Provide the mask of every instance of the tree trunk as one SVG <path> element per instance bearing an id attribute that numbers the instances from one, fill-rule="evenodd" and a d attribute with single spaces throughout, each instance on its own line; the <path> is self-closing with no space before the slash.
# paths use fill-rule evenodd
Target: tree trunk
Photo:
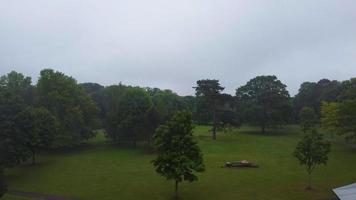
<path id="1" fill-rule="evenodd" d="M 178 198 L 178 182 L 176 179 L 175 184 L 175 199 L 177 200 Z"/>
<path id="2" fill-rule="evenodd" d="M 308 173 L 308 185 L 307 189 L 310 190 L 312 189 L 311 184 L 311 173 Z"/>
<path id="3" fill-rule="evenodd" d="M 262 134 L 265 134 L 266 132 L 266 127 L 265 123 L 263 123 L 261 129 L 262 127 Z"/>
<path id="4" fill-rule="evenodd" d="M 213 124 L 212 139 L 215 140 L 216 140 L 216 111 L 214 108 L 213 113 Z"/>

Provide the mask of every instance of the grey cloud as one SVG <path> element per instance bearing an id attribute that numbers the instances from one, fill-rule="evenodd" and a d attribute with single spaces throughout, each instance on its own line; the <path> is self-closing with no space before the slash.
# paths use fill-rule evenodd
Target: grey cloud
<path id="1" fill-rule="evenodd" d="M 170 88 L 183 95 L 194 93 L 192 87 L 197 79 L 208 78 L 220 79 L 227 92 L 233 93 L 236 88 L 255 76 L 263 74 L 275 74 L 285 83 L 292 94 L 296 93 L 300 84 L 304 81 L 315 81 L 324 78 L 344 80 L 356 75 L 356 2 L 351 0 L 273 1 L 255 0 L 247 1 L 243 0 L 237 1 L 192 0 L 172 1 L 156 0 L 152 1 L 134 0 L 130 1 L 54 0 L 22 1 L 18 0 L 8 1 L 3 0 L 0 5 L 0 75 L 15 69 L 36 79 L 41 69 L 50 67 L 73 76 L 80 82 L 92 81 L 107 85 L 122 82 L 126 84 Z"/>

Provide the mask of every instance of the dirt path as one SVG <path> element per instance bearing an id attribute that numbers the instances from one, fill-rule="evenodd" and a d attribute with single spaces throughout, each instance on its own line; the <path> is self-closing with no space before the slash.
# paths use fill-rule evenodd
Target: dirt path
<path id="1" fill-rule="evenodd" d="M 42 194 L 31 192 L 27 192 L 15 190 L 9 190 L 7 193 L 11 195 L 23 197 L 32 198 L 40 200 L 80 200 L 76 198 L 74 198 L 66 197 L 50 195 Z"/>

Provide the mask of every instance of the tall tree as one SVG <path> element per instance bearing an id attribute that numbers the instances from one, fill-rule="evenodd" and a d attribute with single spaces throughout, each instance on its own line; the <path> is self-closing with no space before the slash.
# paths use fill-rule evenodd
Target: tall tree
<path id="1" fill-rule="evenodd" d="M 221 95 L 221 91 L 223 91 L 225 87 L 221 87 L 219 81 L 217 80 L 213 80 L 207 79 L 205 80 L 199 80 L 197 81 L 197 85 L 198 86 L 194 87 L 196 91 L 196 96 L 201 99 L 204 99 L 207 103 L 210 109 L 211 109 L 212 117 L 213 128 L 212 131 L 212 136 L 213 140 L 216 140 L 216 136 L 217 122 L 217 118 L 218 106 Z"/>
<path id="2" fill-rule="evenodd" d="M 310 133 L 305 135 L 299 143 L 298 143 L 296 148 L 294 152 L 294 156 L 299 160 L 300 164 L 306 167 L 306 170 L 308 174 L 308 185 L 307 189 L 311 189 L 311 175 L 314 170 L 318 165 L 322 164 L 326 165 L 328 160 L 328 153 L 329 155 L 331 145 L 330 142 L 324 140 L 323 135 L 319 133 L 315 130 L 314 130 Z"/>
<path id="3" fill-rule="evenodd" d="M 21 98 L 13 93 L 6 90 L 0 88 L 0 166 L 7 167 L 12 167 L 27 159 L 28 156 L 26 147 L 23 145 L 26 140 L 26 136 L 22 132 L 18 131 L 18 125 L 16 122 L 16 118 L 19 113 L 25 108 L 25 104 Z"/>
<path id="4" fill-rule="evenodd" d="M 25 141 L 23 145 L 28 149 L 32 156 L 32 164 L 36 163 L 35 155 L 36 157 L 36 152 L 41 149 L 46 149 L 50 148 L 50 146 L 54 138 L 56 131 L 56 122 L 55 118 L 47 109 L 43 108 L 36 108 L 28 107 L 17 115 L 15 121 L 17 125 L 17 131 L 21 132 L 21 135 L 25 136 Z"/>
<path id="5" fill-rule="evenodd" d="M 127 87 L 119 97 L 115 98 L 115 108 L 109 111 L 108 113 L 106 125 L 107 125 L 107 131 L 110 138 L 116 141 L 123 139 L 129 139 L 136 147 L 136 142 L 145 130 L 146 121 L 145 120 L 146 114 L 148 110 L 152 105 L 151 100 L 147 92 L 140 88 L 136 87 Z"/>
<path id="6" fill-rule="evenodd" d="M 237 100 L 241 102 L 244 114 L 244 120 L 251 123 L 259 125 L 262 129 L 262 133 L 266 133 L 266 127 L 285 123 L 290 119 L 291 110 L 290 97 L 285 85 L 275 76 L 258 76 L 248 81 L 246 85 L 240 87 L 236 91 Z"/>
<path id="7" fill-rule="evenodd" d="M 193 127 L 191 121 L 191 113 L 184 111 L 176 113 L 173 118 L 164 125 L 161 125 L 157 130 L 154 136 L 154 142 L 158 155 L 156 159 L 152 161 L 158 173 L 164 176 L 169 180 L 175 180 L 175 198 L 178 199 L 178 184 L 184 180 L 191 182 L 197 180 L 197 176 L 192 172 L 203 172 L 205 169 L 203 162 L 203 157 L 199 147 L 193 137 Z"/>
<path id="8" fill-rule="evenodd" d="M 34 100 L 34 88 L 31 84 L 31 79 L 30 77 L 26 77 L 22 74 L 14 71 L 11 71 L 11 72 L 7 74 L 0 77 L 0 88 L 17 95 L 24 100 L 24 102 L 28 105 L 32 105 Z"/>
<path id="9" fill-rule="evenodd" d="M 98 128 L 98 115 L 99 109 L 91 98 L 85 94 L 83 88 L 78 85 L 74 78 L 67 76 L 60 72 L 56 72 L 50 69 L 46 69 L 41 71 L 37 86 L 38 100 L 37 98 L 38 105 L 45 107 L 55 116 L 58 121 L 59 126 L 59 130 L 53 143 L 54 147 L 63 147 L 79 145 L 84 141 L 96 135 L 94 129 Z"/>
<path id="10" fill-rule="evenodd" d="M 304 107 L 300 112 L 299 116 L 300 120 L 300 124 L 301 128 L 304 133 L 315 128 L 316 125 L 318 121 L 318 119 L 314 110 L 315 109 L 313 109 L 309 107 Z"/>

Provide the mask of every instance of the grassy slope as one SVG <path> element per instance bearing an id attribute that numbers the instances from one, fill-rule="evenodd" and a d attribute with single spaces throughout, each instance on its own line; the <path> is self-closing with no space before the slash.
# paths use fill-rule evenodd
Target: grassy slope
<path id="1" fill-rule="evenodd" d="M 218 141 L 212 141 L 208 132 L 208 127 L 199 126 L 194 130 L 203 151 L 206 165 L 206 172 L 200 175 L 198 182 L 181 184 L 180 191 L 182 199 L 224 199 L 257 200 L 272 199 L 277 200 L 296 199 L 328 199 L 332 198 L 331 188 L 356 181 L 356 150 L 341 144 L 334 144 L 328 165 L 318 168 L 313 177 L 315 189 L 311 191 L 304 190 L 306 183 L 306 172 L 291 155 L 300 136 L 298 129 L 292 126 L 277 131 L 273 131 L 271 135 L 265 136 L 257 134 L 257 129 L 246 127 L 227 134 L 218 134 Z M 155 172 L 150 162 L 155 155 L 145 153 L 140 149 L 124 148 L 107 144 L 101 134 L 91 146 L 70 152 L 45 155 L 41 155 L 39 159 L 41 164 L 34 166 L 23 166 L 7 171 L 7 177 L 11 188 L 35 192 L 75 197 L 88 200 L 100 199 L 105 200 L 128 199 L 170 199 L 173 192 L 173 182 L 169 182 Z M 221 168 L 225 161 L 243 160 L 242 159 L 252 160 L 261 166 L 257 169 L 229 169 Z M 5 200 L 15 199 L 8 195 Z"/>

